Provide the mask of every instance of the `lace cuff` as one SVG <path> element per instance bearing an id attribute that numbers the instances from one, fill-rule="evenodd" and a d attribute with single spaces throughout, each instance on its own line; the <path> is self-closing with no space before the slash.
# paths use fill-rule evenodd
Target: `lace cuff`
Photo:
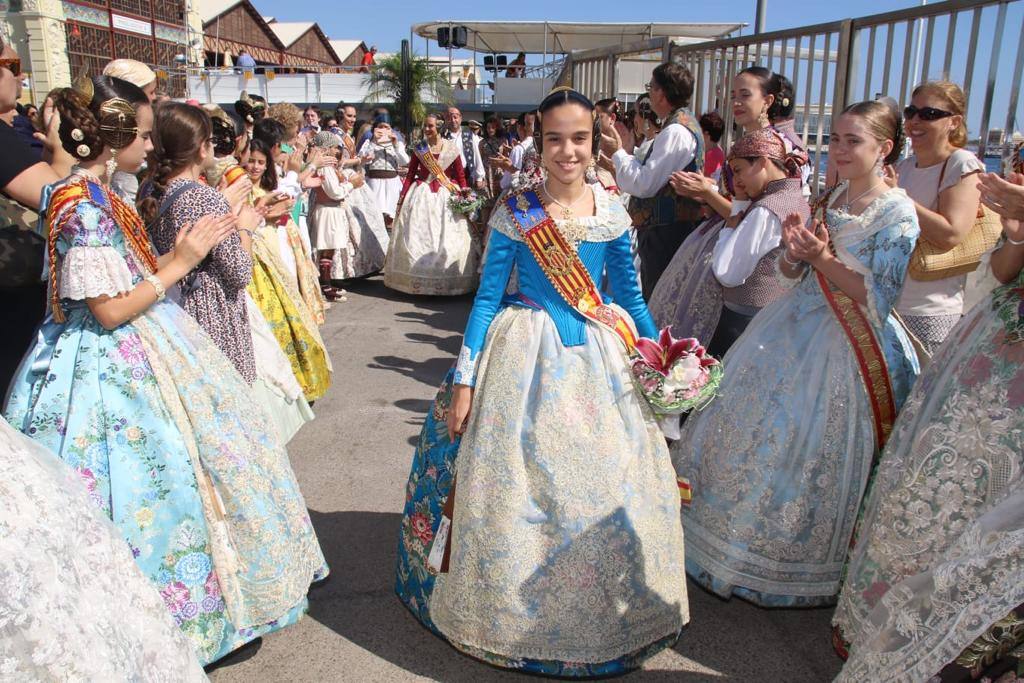
<path id="1" fill-rule="evenodd" d="M 80 300 L 102 296 L 114 297 L 120 294 L 130 292 L 134 286 L 132 276 L 123 257 L 115 248 L 108 246 L 77 246 L 69 249 L 64 256 L 61 266 L 58 295 L 63 299 Z"/>
<path id="2" fill-rule="evenodd" d="M 476 366 L 477 358 L 471 358 L 472 350 L 466 346 L 462 346 L 456 365 L 453 382 L 456 384 L 461 384 L 474 387 L 475 383 Z"/>
<path id="3" fill-rule="evenodd" d="M 802 282 L 811 266 L 805 264 L 800 274 L 795 278 L 791 278 L 785 275 L 782 271 L 782 260 L 785 255 L 785 250 L 782 250 L 775 262 L 774 274 L 777 282 L 782 287 L 786 289 L 792 289 Z"/>

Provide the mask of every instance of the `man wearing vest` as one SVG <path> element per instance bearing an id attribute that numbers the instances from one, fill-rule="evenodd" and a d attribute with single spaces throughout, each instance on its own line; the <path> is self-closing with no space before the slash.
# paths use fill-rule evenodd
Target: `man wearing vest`
<path id="1" fill-rule="evenodd" d="M 697 122 L 688 109 L 693 89 L 693 76 L 684 66 L 669 62 L 655 67 L 648 87 L 652 109 L 663 122 L 663 128 L 654 140 L 646 159 L 638 159 L 623 149 L 620 137 L 610 125 L 602 129 L 602 150 L 613 159 L 617 184 L 620 190 L 631 195 L 629 210 L 637 235 L 642 289 L 645 300 L 649 298 L 658 280 L 683 241 L 701 220 L 700 205 L 694 200 L 678 196 L 668 181 L 673 172 L 684 170 L 702 173 L 704 157 L 702 133 Z"/>
<path id="2" fill-rule="evenodd" d="M 481 138 L 468 129 L 462 129 L 462 113 L 456 106 L 450 106 L 445 113 L 445 129 L 443 137 L 454 141 L 455 145 L 459 150 L 461 159 L 467 178 L 478 191 L 484 188 L 485 171 L 479 148 Z"/>

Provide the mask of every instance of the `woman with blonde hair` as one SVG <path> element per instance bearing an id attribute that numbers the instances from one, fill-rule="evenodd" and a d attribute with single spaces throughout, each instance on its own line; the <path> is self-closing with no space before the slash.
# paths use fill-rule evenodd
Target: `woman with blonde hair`
<path id="1" fill-rule="evenodd" d="M 701 585 L 726 599 L 734 594 L 764 607 L 805 607 L 832 604 L 839 590 L 843 567 L 859 508 L 876 457 L 919 370 L 912 346 L 890 313 L 904 282 L 907 264 L 919 232 L 913 205 L 902 190 L 888 187 L 874 172 L 877 159 L 896 160 L 903 144 L 899 112 L 880 101 L 851 104 L 834 122 L 829 145 L 843 182 L 819 201 L 811 222 L 792 212 L 782 219 L 780 253 L 775 265 L 780 284 L 791 290 L 761 310 L 724 357 L 724 377 L 716 401 L 686 421 L 682 435 L 670 448 L 678 475 L 689 478 L 693 491 L 692 505 L 683 510 L 687 571 Z M 735 159 L 730 161 L 738 179 L 746 175 Z"/>
<path id="2" fill-rule="evenodd" d="M 921 231 L 920 241 L 911 263 L 907 280 L 896 308 L 910 329 L 930 354 L 936 350 L 959 320 L 964 311 L 964 291 L 967 277 L 965 273 L 937 277 L 921 267 L 921 250 L 931 247 L 946 251 L 957 247 L 972 230 L 978 210 L 980 198 L 977 175 L 984 171 L 984 164 L 966 148 L 967 132 L 965 121 L 966 98 L 960 87 L 948 81 L 931 81 L 914 88 L 910 104 L 904 110 L 907 135 L 913 146 L 913 155 L 899 162 L 887 177 L 888 184 L 904 189 L 914 202 Z M 882 172 L 882 159 L 876 167 Z"/>

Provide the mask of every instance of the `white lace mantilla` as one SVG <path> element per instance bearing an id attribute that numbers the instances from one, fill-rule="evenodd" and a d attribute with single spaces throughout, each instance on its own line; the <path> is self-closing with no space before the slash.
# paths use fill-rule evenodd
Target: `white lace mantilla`
<path id="1" fill-rule="evenodd" d="M 632 222 L 624 206 L 616 200 L 598 183 L 590 185 L 594 195 L 595 207 L 595 215 L 586 217 L 577 217 L 574 221 L 587 230 L 587 235 L 584 241 L 593 242 L 603 242 L 615 240 L 631 227 Z M 503 204 L 494 211 L 488 225 L 513 240 L 523 241 L 507 206 Z M 555 218 L 556 225 L 561 225 L 565 220 Z"/>
<path id="2" fill-rule="evenodd" d="M 123 257 L 115 248 L 108 246 L 77 246 L 69 249 L 62 261 L 58 288 L 60 297 L 66 299 L 81 300 L 103 296 L 113 297 L 131 291 L 134 286 L 132 276 Z"/>

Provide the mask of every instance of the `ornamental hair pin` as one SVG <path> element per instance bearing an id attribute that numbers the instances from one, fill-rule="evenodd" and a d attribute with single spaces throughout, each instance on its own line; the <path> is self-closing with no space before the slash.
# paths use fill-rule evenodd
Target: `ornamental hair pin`
<path id="1" fill-rule="evenodd" d="M 76 154 L 78 157 L 83 159 L 87 157 L 91 154 L 91 150 L 89 146 L 85 144 L 79 144 L 76 149 Z"/>
<path id="2" fill-rule="evenodd" d="M 82 142 L 84 139 L 84 134 L 82 130 L 78 128 L 74 128 L 70 133 L 70 137 L 77 142 Z"/>
<path id="3" fill-rule="evenodd" d="M 120 149 L 126 147 L 134 141 L 138 133 L 135 108 L 130 102 L 121 98 L 112 98 L 99 105 L 99 126 L 102 140 L 114 149 Z"/>

